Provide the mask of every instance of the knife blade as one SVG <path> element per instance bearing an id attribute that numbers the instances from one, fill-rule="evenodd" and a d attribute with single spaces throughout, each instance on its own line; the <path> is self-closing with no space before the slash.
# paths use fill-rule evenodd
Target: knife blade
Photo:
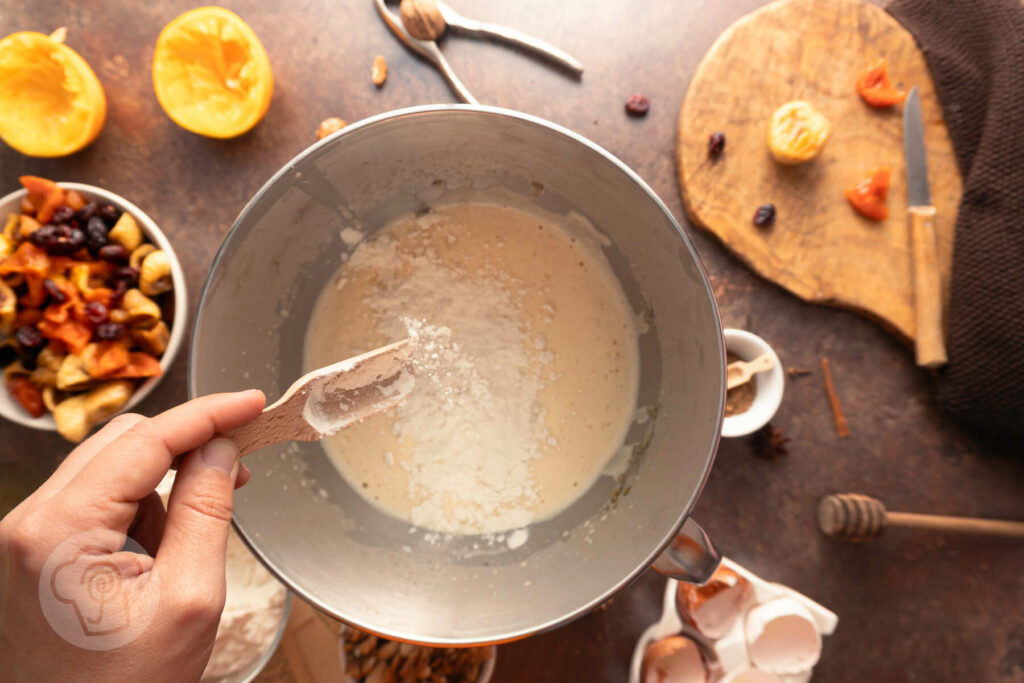
<path id="1" fill-rule="evenodd" d="M 928 179 L 921 102 L 915 86 L 906 99 L 904 111 L 904 142 L 907 172 L 907 193 L 910 224 L 910 244 L 914 268 L 915 347 L 917 364 L 922 367 L 939 368 L 948 362 L 944 339 L 942 282 L 934 224 L 936 209 L 932 204 Z"/>
<path id="2" fill-rule="evenodd" d="M 931 199 L 927 169 L 926 155 L 921 105 L 917 87 L 913 86 L 906 99 L 903 119 L 907 180 L 908 206 L 931 206 Z"/>

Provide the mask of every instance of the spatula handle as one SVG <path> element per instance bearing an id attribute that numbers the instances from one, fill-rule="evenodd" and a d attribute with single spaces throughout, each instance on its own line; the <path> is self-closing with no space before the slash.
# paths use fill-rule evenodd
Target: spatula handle
<path id="1" fill-rule="evenodd" d="M 914 276 L 916 359 L 917 365 L 928 368 L 937 368 L 947 364 L 947 355 L 944 340 L 941 279 L 934 226 L 935 208 L 931 206 L 911 206 L 909 210 L 911 229 L 911 240 L 914 265 Z"/>

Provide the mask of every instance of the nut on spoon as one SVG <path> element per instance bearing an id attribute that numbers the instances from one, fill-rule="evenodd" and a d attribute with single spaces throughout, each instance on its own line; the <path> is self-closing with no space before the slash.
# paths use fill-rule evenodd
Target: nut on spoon
<path id="1" fill-rule="evenodd" d="M 406 366 L 410 349 L 407 339 L 310 372 L 292 384 L 280 399 L 266 408 L 255 420 L 226 434 L 238 445 L 240 457 L 270 445 L 286 441 L 315 441 L 398 405 L 413 390 L 414 378 Z"/>
<path id="2" fill-rule="evenodd" d="M 769 370 L 774 367 L 774 359 L 768 354 L 764 354 L 751 361 L 735 361 L 727 365 L 727 389 L 732 389 L 748 382 L 755 374 Z"/>

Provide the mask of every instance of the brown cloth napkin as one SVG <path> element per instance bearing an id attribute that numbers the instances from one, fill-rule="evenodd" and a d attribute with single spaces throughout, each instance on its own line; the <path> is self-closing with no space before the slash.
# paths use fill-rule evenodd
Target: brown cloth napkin
<path id="1" fill-rule="evenodd" d="M 1024 2 L 1020 0 L 894 0 L 886 9 L 911 32 L 922 49 L 933 78 L 958 161 L 964 191 L 955 226 L 948 341 L 949 363 L 938 380 L 938 399 L 942 408 L 962 425 L 984 437 L 1008 445 L 1024 444 Z"/>

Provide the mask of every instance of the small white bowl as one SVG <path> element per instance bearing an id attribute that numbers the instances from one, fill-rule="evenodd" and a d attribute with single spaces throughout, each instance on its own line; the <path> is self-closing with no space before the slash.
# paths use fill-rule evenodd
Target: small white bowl
<path id="1" fill-rule="evenodd" d="M 117 414 L 129 411 L 146 397 L 166 374 L 172 364 L 185 336 L 188 300 L 184 273 L 170 242 L 150 217 L 129 201 L 118 195 L 103 189 L 86 184 L 70 182 L 57 182 L 65 190 L 76 190 L 87 199 L 94 199 L 101 203 L 109 203 L 132 215 L 147 238 L 169 256 L 174 288 L 174 317 L 170 324 L 170 335 L 167 348 L 160 359 L 160 365 L 163 372 L 160 376 L 150 378 L 137 387 L 127 403 Z M 55 421 L 49 412 L 38 418 L 31 417 L 10 395 L 6 389 L 0 386 L 0 416 L 25 426 L 42 430 L 56 431 Z M 0 221 L 4 221 L 9 214 L 18 213 L 21 200 L 28 192 L 22 188 L 5 196 L 0 201 Z"/>
<path id="2" fill-rule="evenodd" d="M 735 329 L 724 329 L 726 350 L 735 354 L 745 361 L 750 361 L 764 354 L 768 354 L 774 359 L 774 367 L 770 370 L 755 374 L 751 381 L 755 383 L 755 398 L 749 409 L 742 413 L 725 417 L 722 428 L 722 437 L 739 437 L 751 434 L 769 422 L 778 410 L 783 397 L 785 381 L 782 365 L 776 353 L 765 340 L 747 331 Z"/>

